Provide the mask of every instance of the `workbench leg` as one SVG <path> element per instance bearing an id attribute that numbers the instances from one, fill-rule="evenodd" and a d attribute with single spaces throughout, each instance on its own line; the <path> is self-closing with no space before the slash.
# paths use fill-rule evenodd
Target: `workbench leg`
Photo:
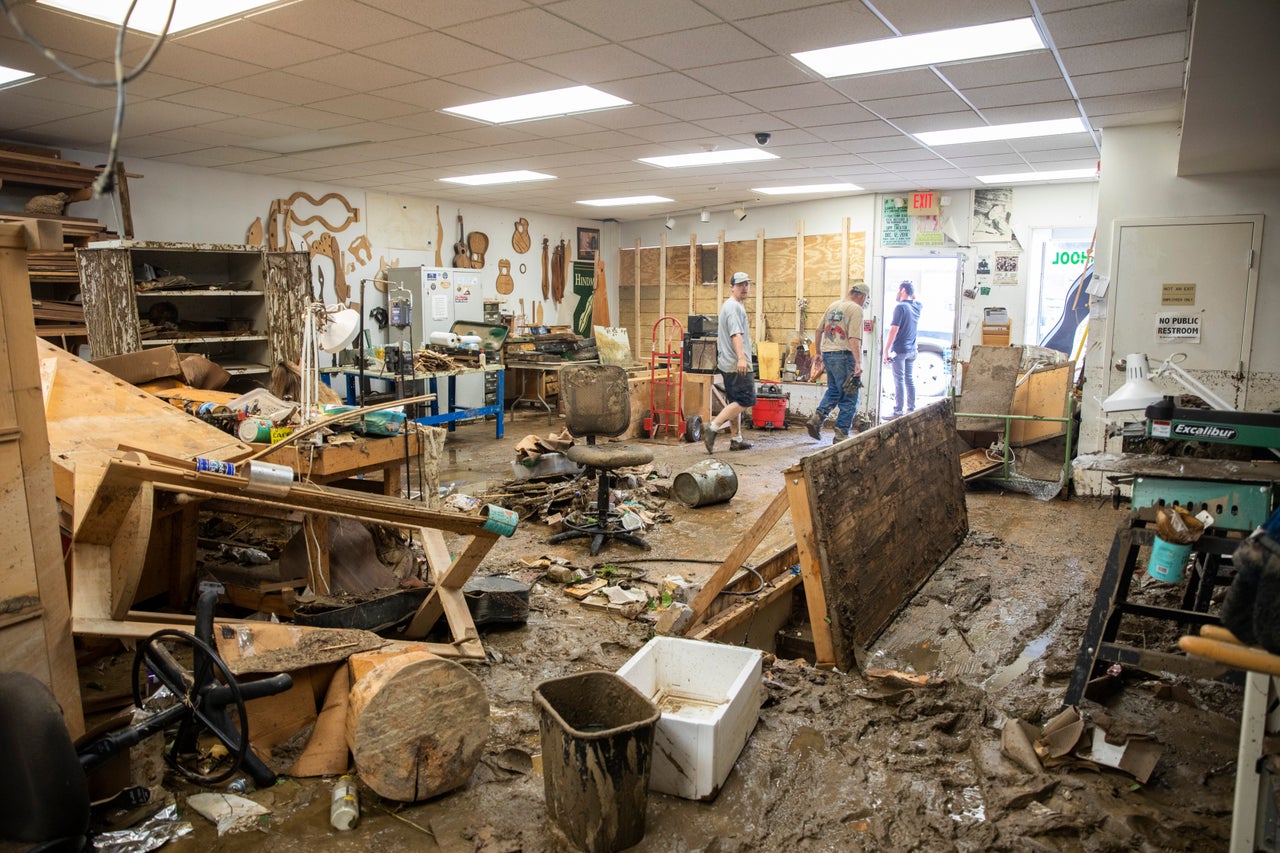
<path id="1" fill-rule="evenodd" d="M 1246 675 L 1237 761 L 1237 771 L 1233 805 L 1230 853 L 1252 853 L 1263 838 L 1266 809 L 1263 799 L 1270 794 L 1263 782 L 1262 753 L 1267 726 L 1267 711 L 1269 700 L 1276 695 L 1275 680 L 1271 675 L 1250 671 Z"/>
<path id="2" fill-rule="evenodd" d="M 382 488 L 382 494 L 386 496 L 396 497 L 400 496 L 402 476 L 402 462 L 398 460 L 394 465 L 389 465 L 383 469 Z"/>
<path id="3" fill-rule="evenodd" d="M 447 412 L 451 414 L 456 410 L 456 375 L 450 374 L 447 379 L 448 396 L 447 405 Z M 451 432 L 456 431 L 456 421 L 448 421 L 447 429 Z"/>
<path id="4" fill-rule="evenodd" d="M 497 370 L 496 400 L 497 406 L 496 429 L 496 438 L 501 439 L 504 435 L 504 425 L 503 408 L 505 404 L 505 395 L 504 380 L 505 369 Z"/>
<path id="5" fill-rule="evenodd" d="M 1064 700 L 1064 707 L 1078 705 L 1084 695 L 1085 688 L 1092 675 L 1098 651 L 1103 641 L 1107 626 L 1116 609 L 1117 595 L 1120 588 L 1126 554 L 1130 546 L 1130 528 L 1122 528 L 1114 536 L 1102 576 L 1095 593 L 1094 605 L 1090 613 Z"/>

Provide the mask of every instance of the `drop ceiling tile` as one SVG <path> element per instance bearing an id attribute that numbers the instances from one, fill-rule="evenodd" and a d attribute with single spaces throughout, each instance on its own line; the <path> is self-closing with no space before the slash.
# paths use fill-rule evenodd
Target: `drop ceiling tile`
<path id="1" fill-rule="evenodd" d="M 1017 155 L 1007 154 L 993 154 L 978 156 L 948 157 L 949 161 L 959 168 L 964 169 L 975 169 L 991 167 L 1021 167 L 1025 165 L 1025 160 Z"/>
<path id="2" fill-rule="evenodd" d="M 1046 49 L 1022 55 L 976 60 L 938 66 L 938 71 L 955 86 L 961 90 L 1019 82 L 1060 79 L 1061 72 L 1051 52 Z"/>
<path id="3" fill-rule="evenodd" d="M 1181 105 L 1134 111 L 1124 111 L 1117 113 L 1099 114 L 1092 121 L 1093 126 L 1098 129 L 1120 126 L 1165 123 L 1177 124 L 1183 117 L 1183 109 Z"/>
<path id="4" fill-rule="evenodd" d="M 476 45 L 470 44 L 441 32 L 426 32 L 360 50 L 360 53 L 415 72 L 427 77 L 439 77 L 499 64 L 509 61 L 503 55 Z"/>
<path id="5" fill-rule="evenodd" d="M 353 90 L 335 86 L 331 84 L 321 85 L 314 80 L 277 70 L 264 71 L 223 83 L 221 88 L 287 101 L 296 105 L 304 105 L 340 96 L 355 94 Z"/>
<path id="6" fill-rule="evenodd" d="M 650 60 L 633 51 L 618 45 L 607 44 L 584 49 L 529 58 L 528 64 L 581 84 L 594 85 L 612 94 L 608 86 L 597 85 L 610 81 L 665 72 L 665 66 Z"/>
<path id="7" fill-rule="evenodd" d="M 537 158 L 557 154 L 565 154 L 580 150 L 575 146 L 564 140 L 552 138 L 540 138 L 527 140 L 508 144 L 504 147 L 512 151 L 515 155 L 526 158 Z"/>
<path id="8" fill-rule="evenodd" d="M 275 155 L 255 150 L 235 147 L 216 147 L 158 156 L 154 158 L 161 161 L 206 167 L 214 167 L 231 164 L 239 164 L 271 158 Z"/>
<path id="9" fill-rule="evenodd" d="M 994 141 L 970 143 L 956 145 L 933 146 L 932 150 L 936 151 L 939 155 L 953 161 L 959 158 L 978 156 L 1016 156 L 1008 141 L 998 140 Z"/>
<path id="10" fill-rule="evenodd" d="M 58 53 L 66 51 L 74 55 L 93 58 L 108 59 L 114 56 L 118 29 L 107 23 L 32 4 L 24 4 L 20 14 L 23 27 L 40 41 Z M 130 30 L 126 36 L 125 47 L 126 55 L 137 49 L 145 49 L 154 39 L 150 36 Z M 6 21 L 5 32 L 11 32 L 10 28 Z"/>
<path id="11" fill-rule="evenodd" d="M 904 132 L 914 134 L 930 131 L 976 126 L 984 124 L 981 116 L 973 111 L 966 110 L 957 112 L 939 113 L 930 115 L 906 117 L 894 121 L 895 125 Z"/>
<path id="12" fill-rule="evenodd" d="M 148 134 L 140 134 L 130 138 L 155 138 L 195 144 L 186 147 L 181 150 L 193 150 L 198 147 L 202 148 L 215 147 L 221 145 L 233 145 L 243 142 L 243 137 L 239 134 L 226 131 L 217 130 L 207 127 L 192 126 Z"/>
<path id="13" fill-rule="evenodd" d="M 880 122 L 877 118 L 860 105 L 852 103 L 838 103 L 830 105 L 810 108 L 777 110 L 773 112 L 775 118 L 801 128 L 812 129 L 816 127 L 839 125 L 849 125 L 871 121 Z"/>
<path id="14" fill-rule="evenodd" d="M 771 112 L 779 109 L 821 107 L 847 103 L 847 97 L 822 83 L 808 83 L 806 84 L 754 90 L 749 92 L 739 92 L 736 96 L 741 100 L 760 110 Z"/>
<path id="15" fill-rule="evenodd" d="M 1092 44 L 1186 31 L 1188 27 L 1188 4 L 1182 0 L 1119 0 L 1115 2 L 1044 15 L 1044 19 L 1056 48 L 1063 49 Z"/>
<path id="16" fill-rule="evenodd" d="M 51 121 L 39 124 L 30 125 L 22 131 L 11 135 L 24 140 L 32 140 L 55 147 L 76 147 L 91 151 L 105 151 L 109 146 L 113 116 L 113 111 L 100 111 Z"/>
<path id="17" fill-rule="evenodd" d="M 288 104 L 281 101 L 215 87 L 203 87 L 165 97 L 162 101 L 203 109 L 211 110 L 230 115 L 251 115 L 288 108 Z"/>
<path id="18" fill-rule="evenodd" d="M 291 66 L 286 70 L 291 74 L 330 85 L 362 91 L 378 91 L 386 87 L 393 87 L 419 81 L 422 77 L 418 73 L 400 68 L 368 57 L 349 53 L 345 53 Z"/>
<path id="19" fill-rule="evenodd" d="M 1003 124 L 1079 117 L 1080 111 L 1075 102 L 1070 100 L 1052 101 L 1036 104 L 1028 104 L 1006 107 L 995 107 L 983 110 L 983 114 L 990 124 Z"/>
<path id="20" fill-rule="evenodd" d="M 1063 156 L 1090 157 L 1096 157 L 1096 152 L 1091 135 L 1087 134 L 1071 134 L 1067 135 L 1044 137 L 1029 139 L 1011 140 L 1006 143 L 1015 152 L 1025 155 L 1030 152 L 1055 150 L 1072 152 Z"/>
<path id="21" fill-rule="evenodd" d="M 624 79 L 610 82 L 607 88 L 610 94 L 623 98 L 638 104 L 646 104 L 652 106 L 664 102 L 718 94 L 714 89 L 683 74 L 675 72 L 664 73 Z"/>
<path id="22" fill-rule="evenodd" d="M 207 121 L 195 129 L 204 129 L 242 135 L 246 145 L 256 141 L 298 136 L 298 128 L 261 119 L 243 117 L 233 118 L 229 117 L 221 120 Z"/>
<path id="23" fill-rule="evenodd" d="M 738 21 L 736 27 L 760 43 L 781 54 L 785 54 L 889 37 L 895 34 L 860 3 L 828 3 L 821 5 L 811 5 L 807 8 L 783 10 L 775 7 L 769 14 Z"/>
<path id="24" fill-rule="evenodd" d="M 672 123 L 647 125 L 642 127 L 630 128 L 629 132 L 638 137 L 654 143 L 668 143 L 686 141 L 700 138 L 705 134 L 705 130 L 699 126 L 686 122 L 670 122 Z"/>
<path id="25" fill-rule="evenodd" d="M 1187 32 L 1175 32 L 1162 35 L 1085 45 L 1061 51 L 1062 60 L 1069 73 L 1074 76 L 1185 61 L 1187 54 L 1188 36 Z"/>
<path id="26" fill-rule="evenodd" d="M 127 91 L 129 99 L 140 98 L 160 98 L 180 92 L 199 88 L 200 84 L 158 73 L 153 67 L 127 84 Z M 111 78 L 114 74 L 113 64 L 105 62 L 94 62 L 77 69 L 86 74 L 102 79 Z M 70 82 L 75 78 L 61 71 L 55 78 Z"/>
<path id="27" fill-rule="evenodd" d="M 924 115 L 940 112 L 953 112 L 965 110 L 967 106 L 961 98 L 949 91 L 932 94 L 901 97 L 882 100 L 865 101 L 861 104 L 873 113 L 888 119 Z"/>
<path id="28" fill-rule="evenodd" d="M 1164 89 L 1161 90 L 1082 99 L 1083 106 L 1090 116 L 1110 116 L 1129 113 L 1141 113 L 1169 108 L 1181 108 L 1183 96 L 1182 89 Z"/>
<path id="29" fill-rule="evenodd" d="M 444 31 L 448 35 L 472 44 L 482 45 L 504 56 L 516 59 L 526 59 L 545 53 L 544 45 L 554 45 L 561 51 L 578 50 L 602 44 L 607 41 L 570 21 L 541 9 L 528 8 L 480 21 L 471 21 L 449 27 Z"/>
<path id="30" fill-rule="evenodd" d="M 675 69 L 686 69 L 767 56 L 771 52 L 759 43 L 730 26 L 722 24 L 628 41 L 626 45 L 655 60 Z"/>
<path id="31" fill-rule="evenodd" d="M 309 160 L 328 166 L 355 163 L 371 163 L 376 161 L 396 159 L 409 156 L 419 151 L 416 145 L 405 141 L 384 141 L 376 139 L 370 142 L 304 152 L 301 156 Z"/>
<path id="32" fill-rule="evenodd" d="M 948 92 L 950 88 L 934 73 L 927 69 L 914 69 L 905 71 L 838 78 L 827 81 L 831 87 L 843 93 L 853 100 L 862 102 L 873 100 Z"/>
<path id="33" fill-rule="evenodd" d="M 940 19 L 940 8 L 935 0 L 893 0 L 887 3 L 878 3 L 877 6 L 895 28 L 904 34 L 927 32 L 948 28 L 969 26 L 1027 17 L 1029 13 L 1028 4 L 1023 0 L 950 0 L 945 7 L 945 20 Z"/>
<path id="34" fill-rule="evenodd" d="M 369 5 L 348 0 L 308 0 L 304 3 L 296 3 L 265 11 L 252 17 L 255 23 L 340 49 L 354 50 L 375 45 L 424 31 L 427 27 L 409 18 L 381 11 Z M 423 4 L 417 4 L 422 11 Z"/>
<path id="35" fill-rule="evenodd" d="M 926 149 L 918 147 L 914 149 L 905 149 L 886 151 L 865 152 L 860 155 L 873 163 L 882 165 L 893 163 L 946 163 L 943 159 Z"/>
<path id="36" fill-rule="evenodd" d="M 893 132 L 893 128 L 880 120 L 872 120 L 811 127 L 807 130 L 817 137 L 830 141 L 836 142 L 884 136 Z"/>
<path id="37" fill-rule="evenodd" d="M 795 61 L 785 57 L 771 56 L 766 58 L 727 62 L 722 64 L 690 69 L 686 74 L 721 92 L 730 93 L 788 85 L 811 84 L 816 85 L 814 76 L 801 69 Z"/>
<path id="38" fill-rule="evenodd" d="M 875 137 L 842 141 L 838 143 L 841 148 L 852 153 L 869 155 L 877 152 L 920 148 L 919 144 L 910 138 L 900 135 Z"/>
<path id="39" fill-rule="evenodd" d="M 487 125 L 483 125 L 447 134 L 451 137 L 473 146 L 496 146 L 511 142 L 519 142 L 531 138 L 530 134 L 511 126 Z"/>
<path id="40" fill-rule="evenodd" d="M 121 159 L 136 158 L 152 159 L 161 156 L 208 147 L 207 143 L 166 138 L 159 135 L 151 135 L 130 139 L 122 139 L 120 149 Z"/>
<path id="41" fill-rule="evenodd" d="M 446 76 L 443 80 L 484 93 L 484 98 L 508 97 L 536 92 L 563 88 L 574 85 L 574 81 L 523 63 L 512 62 Z"/>
<path id="42" fill-rule="evenodd" d="M 5 130 L 27 127 L 92 114 L 111 116 L 113 111 L 108 109 L 96 110 L 91 107 L 27 96 L 24 92 L 25 86 L 0 90 L 0 113 L 4 116 L 3 121 Z"/>
<path id="43" fill-rule="evenodd" d="M 547 5 L 545 9 L 611 41 L 622 41 L 709 25 L 718 23 L 718 18 L 690 0 L 646 0 L 640 4 L 632 0 L 565 0 Z"/>
<path id="44" fill-rule="evenodd" d="M 661 103 L 661 111 L 674 117 L 691 121 L 735 115 L 752 114 L 757 112 L 739 100 L 726 95 L 716 95 Z"/>
<path id="45" fill-rule="evenodd" d="M 1185 65 L 1180 62 L 1094 74 L 1077 75 L 1073 78 L 1079 98 L 1087 98 L 1120 94 L 1136 91 L 1146 91 L 1183 87 Z"/>
<path id="46" fill-rule="evenodd" d="M 102 109 L 114 109 L 116 98 L 115 91 L 111 88 L 93 86 L 69 79 L 41 78 L 23 84 L 0 89 L 0 98 L 11 92 L 19 94 L 26 98 L 40 100 L 51 104 L 64 105 L 69 111 L 64 115 L 69 116 L 76 113 L 74 107 L 84 108 L 77 112 Z"/>
<path id="47" fill-rule="evenodd" d="M 63 73 L 58 65 L 45 57 L 34 47 L 16 38 L 0 38 L 0 65 L 45 76 Z M 83 70 L 95 62 L 88 57 L 59 50 L 59 54 L 70 67 Z"/>
<path id="48" fill-rule="evenodd" d="M 336 47 L 296 36 L 288 32 L 269 28 L 250 21 L 241 21 L 232 26 L 217 27 L 190 34 L 181 34 L 170 42 L 232 59 L 270 68 L 279 68 L 332 55 L 339 51 Z"/>
<path id="49" fill-rule="evenodd" d="M 378 121 L 417 112 L 418 108 L 405 102 L 382 97 L 372 94 L 355 94 L 314 102 L 309 108 L 318 111 L 322 110 L 351 118 Z"/>
<path id="50" fill-rule="evenodd" d="M 584 114 L 580 114 L 576 117 L 586 124 L 596 127 L 624 130 L 668 123 L 672 119 L 665 114 L 642 106 L 631 105 L 623 108 L 602 110 Z"/>
<path id="51" fill-rule="evenodd" d="M 181 79 L 209 85 L 216 85 L 261 72 L 263 66 L 241 60 L 224 57 L 175 43 L 166 43 L 156 55 L 147 72 L 154 71 Z M 145 50 L 137 50 L 130 53 L 127 58 L 128 63 L 135 64 L 143 57 Z"/>
<path id="52" fill-rule="evenodd" d="M 1040 104 L 1051 101 L 1067 100 L 1071 98 L 1070 90 L 1062 79 L 1051 79 L 1021 83 L 1012 83 L 1004 85 L 962 90 L 962 94 L 979 110 L 1028 104 Z"/>
<path id="53" fill-rule="evenodd" d="M 484 93 L 438 79 L 428 79 L 404 85 L 376 89 L 380 96 L 400 101 L 431 111 L 487 99 Z M 447 123 L 462 123 L 468 126 L 474 125 L 476 120 L 436 113 L 438 117 Z"/>

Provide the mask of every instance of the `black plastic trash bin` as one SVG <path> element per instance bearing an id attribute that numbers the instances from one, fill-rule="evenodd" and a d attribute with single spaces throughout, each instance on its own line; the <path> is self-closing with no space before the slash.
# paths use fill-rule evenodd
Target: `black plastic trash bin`
<path id="1" fill-rule="evenodd" d="M 661 714 L 654 702 L 612 672 L 593 671 L 540 682 L 533 691 L 534 702 L 539 707 L 545 797 L 548 813 L 573 844 L 589 853 L 606 853 L 634 846 L 643 838 L 655 728 Z"/>

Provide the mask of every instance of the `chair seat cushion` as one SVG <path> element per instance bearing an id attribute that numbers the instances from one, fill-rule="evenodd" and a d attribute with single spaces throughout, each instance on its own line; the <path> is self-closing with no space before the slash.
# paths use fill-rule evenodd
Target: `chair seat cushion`
<path id="1" fill-rule="evenodd" d="M 609 470 L 645 464 L 653 461 L 653 453 L 648 449 L 619 444 L 589 445 L 582 444 L 569 447 L 564 454 L 573 462 L 591 467 Z"/>

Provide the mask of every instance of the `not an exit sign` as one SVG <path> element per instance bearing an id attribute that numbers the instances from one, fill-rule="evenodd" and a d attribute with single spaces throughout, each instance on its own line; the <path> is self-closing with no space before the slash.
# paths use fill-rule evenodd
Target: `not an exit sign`
<path id="1" fill-rule="evenodd" d="M 940 197 L 937 192 L 931 191 L 912 192 L 908 199 L 908 211 L 911 216 L 935 216 L 940 214 Z"/>

